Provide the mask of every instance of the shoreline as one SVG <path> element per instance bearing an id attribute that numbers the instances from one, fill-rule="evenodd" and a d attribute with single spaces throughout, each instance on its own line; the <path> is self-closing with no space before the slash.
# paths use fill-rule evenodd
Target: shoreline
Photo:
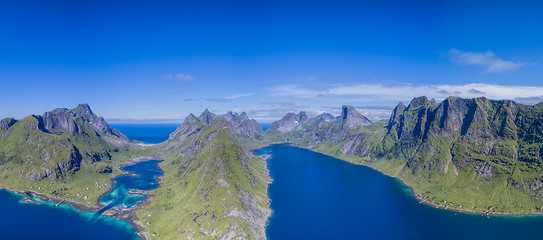
<path id="1" fill-rule="evenodd" d="M 429 201 L 417 195 L 414 188 L 407 184 L 404 180 L 397 176 L 393 176 L 382 171 L 370 165 L 363 163 L 357 163 L 344 159 L 340 157 L 318 151 L 308 148 L 293 145 L 292 143 L 286 142 L 276 142 L 260 148 L 262 148 L 277 144 L 289 144 L 290 146 L 311 151 L 335 158 L 355 165 L 365 166 L 377 171 L 386 176 L 394 178 L 401 182 L 401 184 L 409 188 L 411 195 L 417 200 L 422 203 L 435 208 L 457 212 L 485 216 L 543 216 L 543 212 L 531 213 L 505 213 L 485 211 L 479 211 L 464 209 L 449 208 Z M 271 203 L 271 197 L 270 200 Z"/>
<path id="2" fill-rule="evenodd" d="M 133 176 L 138 174 L 122 173 L 109 179 L 110 181 L 110 185 L 107 191 L 99 195 L 95 203 L 95 206 L 88 206 L 82 203 L 71 200 L 55 198 L 43 193 L 37 192 L 33 190 L 21 190 L 23 191 L 8 189 L 10 188 L 0 187 L 0 188 L 13 193 L 23 196 L 24 199 L 28 199 L 27 194 L 31 194 L 40 198 L 41 201 L 50 202 L 58 205 L 65 204 L 70 206 L 79 212 L 96 212 L 106 207 L 98 201 L 113 189 L 114 185 L 113 179 L 120 176 L 127 175 Z M 139 222 L 138 223 L 139 218 L 136 213 L 136 211 L 141 209 L 151 202 L 147 201 L 155 195 L 142 190 L 138 190 L 138 194 L 147 196 L 147 199 L 139 202 L 131 208 L 110 208 L 116 211 L 117 213 L 105 215 L 103 212 L 101 216 L 113 218 L 117 220 L 127 221 L 132 226 L 136 229 L 136 235 L 140 237 L 140 239 L 144 240 L 148 239 L 145 233 L 145 226 Z M 156 157 L 141 157 L 139 158 L 134 158 L 126 160 L 125 164 L 120 167 L 121 171 L 124 172 L 121 168 L 141 162 L 155 160 L 159 160 L 163 161 L 163 159 Z M 159 176 L 155 176 L 160 187 L 163 185 L 159 182 L 163 179 Z M 159 163 L 157 163 L 157 168 Z M 162 174 L 163 172 L 161 168 Z"/>
<path id="3" fill-rule="evenodd" d="M 256 156 L 265 156 L 265 158 L 263 159 L 266 163 L 266 168 L 268 171 L 268 176 L 270 179 L 271 180 L 267 183 L 266 190 L 266 195 L 268 198 L 269 199 L 268 204 L 270 211 L 269 215 L 266 218 L 266 223 L 264 226 L 264 233 L 266 233 L 266 230 L 269 224 L 274 211 L 271 207 L 271 198 L 269 194 L 269 186 L 273 183 L 274 179 L 271 176 L 270 171 L 267 165 L 268 164 L 268 160 L 272 158 L 272 155 L 267 153 L 256 155 L 253 151 L 257 149 L 252 149 L 254 150 L 249 150 Z"/>

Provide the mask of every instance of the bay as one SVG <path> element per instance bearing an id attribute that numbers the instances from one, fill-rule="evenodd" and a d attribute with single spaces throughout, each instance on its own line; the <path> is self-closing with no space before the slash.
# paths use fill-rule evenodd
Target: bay
<path id="1" fill-rule="evenodd" d="M 41 201 L 36 197 L 37 203 L 23 202 L 24 196 L 0 189 L 0 212 L 2 216 L 0 220 L 0 239 L 79 239 L 83 240 L 100 239 L 111 239 L 128 240 L 139 239 L 136 228 L 126 221 L 102 216 L 94 212 L 81 212 L 68 205 L 62 204 L 58 206 L 52 202 Z M 114 179 L 115 184 L 112 190 L 99 200 L 107 206 L 98 213 L 100 213 L 110 208 L 119 206 L 126 207 L 134 206 L 138 202 L 147 199 L 144 195 L 127 193 L 132 189 L 149 190 L 158 187 L 158 183 L 156 177 L 162 175 L 162 171 L 157 166 L 158 160 L 152 160 L 124 167 L 123 169 L 139 176 L 123 175 Z M 149 143 L 158 143 L 166 140 L 171 132 L 175 130 L 178 124 L 118 124 L 113 127 L 119 128 L 130 138 Z"/>
<path id="2" fill-rule="evenodd" d="M 27 203 L 22 201 L 24 197 L 19 194 L 15 194 L 5 190 L 0 190 L 0 211 L 2 214 L 0 220 L 0 239 L 79 239 L 83 240 L 104 239 L 113 239 L 128 240 L 139 239 L 136 233 L 136 229 L 126 221 L 122 221 L 107 217 L 100 216 L 96 216 L 94 212 L 83 213 L 70 206 L 62 204 L 56 207 L 54 203 L 50 202 Z"/>

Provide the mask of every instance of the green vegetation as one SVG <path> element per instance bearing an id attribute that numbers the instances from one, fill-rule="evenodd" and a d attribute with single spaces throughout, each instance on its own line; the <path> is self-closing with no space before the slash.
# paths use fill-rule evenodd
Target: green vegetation
<path id="1" fill-rule="evenodd" d="M 451 97 L 439 104 L 424 97 L 414 98 L 408 107 L 399 105 L 388 123 L 380 122 L 353 130 L 345 131 L 336 121 L 318 129 L 310 122 L 302 129 L 285 134 L 282 138 L 298 146 L 307 148 L 355 163 L 368 165 L 389 175 L 401 178 L 420 198 L 444 207 L 472 211 L 510 214 L 515 213 L 543 213 L 543 163 L 542 159 L 543 147 L 543 104 L 528 106 L 508 101 L 493 101 L 485 98 L 465 99 Z M 322 139 L 315 136 L 327 136 Z"/>
<path id="2" fill-rule="evenodd" d="M 528 106 L 508 101 L 492 101 L 485 98 L 470 99 L 448 98 L 439 104 L 424 97 L 416 98 L 406 107 L 401 103 L 395 108 L 390 120 L 371 123 L 353 108 L 345 105 L 339 119 L 324 115 L 310 120 L 305 113 L 287 115 L 265 132 L 244 114 L 227 114 L 218 116 L 206 111 L 198 118 L 190 114 L 166 142 L 153 146 L 143 145 L 128 139 L 121 133 L 109 127 L 102 118 L 95 116 L 85 104 L 71 110 L 58 109 L 40 116 L 30 116 L 21 120 L 5 119 L 0 122 L 0 186 L 17 191 L 29 190 L 95 207 L 99 196 L 109 189 L 113 177 L 121 173 L 120 168 L 128 159 L 149 156 L 165 159 L 160 165 L 164 172 L 160 188 L 150 191 L 152 197 L 137 208 L 138 223 L 146 228 L 144 234 L 149 239 L 221 239 L 225 238 L 264 239 L 267 219 L 271 213 L 267 191 L 270 180 L 264 157 L 254 156 L 249 150 L 270 144 L 286 142 L 355 163 L 368 165 L 389 175 L 399 178 L 412 188 L 418 198 L 446 208 L 495 213 L 542 213 L 543 204 L 543 104 Z"/>
<path id="3" fill-rule="evenodd" d="M 245 150 L 226 130 L 215 125 L 206 127 L 196 135 L 192 135 L 183 142 L 178 142 L 174 139 L 156 147 L 158 156 L 166 160 L 159 165 L 164 171 L 164 176 L 160 188 L 150 192 L 156 196 L 150 199 L 150 204 L 137 212 L 141 222 L 146 226 L 146 235 L 151 239 L 209 239 L 228 238 L 261 239 L 265 238 L 264 228 L 267 218 L 271 212 L 267 195 L 267 185 L 270 181 L 264 159 L 255 156 Z M 172 151 L 160 151 L 176 144 L 180 144 Z"/>

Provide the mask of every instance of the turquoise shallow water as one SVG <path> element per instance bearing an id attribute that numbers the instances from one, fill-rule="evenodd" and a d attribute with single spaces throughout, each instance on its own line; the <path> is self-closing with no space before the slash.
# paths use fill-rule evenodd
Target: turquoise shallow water
<path id="1" fill-rule="evenodd" d="M 113 219 L 108 217 L 96 216 L 93 212 L 87 213 L 82 213 L 67 205 L 60 204 L 57 208 L 54 203 L 49 202 L 33 203 L 24 203 L 22 195 L 12 193 L 5 190 L 0 190 L 0 239 L 79 239 L 83 240 L 106 239 L 113 239 L 128 240 L 139 239 L 136 234 L 136 229 L 127 222 Z"/>
<path id="2" fill-rule="evenodd" d="M 266 230 L 269 240 L 298 239 L 543 239 L 543 216 L 500 217 L 492 216 L 488 218 L 484 216 L 460 213 L 438 209 L 419 203 L 411 194 L 409 189 L 396 179 L 382 174 L 368 167 L 353 164 L 325 155 L 282 144 L 267 147 L 254 151 L 258 154 L 271 154 L 268 164 L 273 181 L 268 188 L 273 212 Z"/>
<path id="3" fill-rule="evenodd" d="M 123 170 L 137 175 L 138 176 L 128 175 L 122 175 L 113 179 L 114 185 L 110 192 L 103 196 L 99 201 L 106 206 L 102 211 L 115 207 L 120 206 L 125 208 L 134 206 L 139 202 L 144 200 L 148 197 L 138 194 L 133 194 L 127 193 L 131 190 L 151 190 L 156 188 L 159 186 L 157 177 L 164 174 L 157 164 L 163 160 L 149 160 L 151 161 L 140 162 L 133 165 L 123 167 Z"/>

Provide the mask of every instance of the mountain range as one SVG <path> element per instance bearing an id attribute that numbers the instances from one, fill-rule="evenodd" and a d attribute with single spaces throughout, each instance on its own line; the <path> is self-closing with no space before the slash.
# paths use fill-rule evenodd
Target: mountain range
<path id="1" fill-rule="evenodd" d="M 367 165 L 401 180 L 410 187 L 418 200 L 440 207 L 462 211 L 499 214 L 516 214 L 541 213 L 543 204 L 543 102 L 532 106 L 505 100 L 490 100 L 484 97 L 471 99 L 450 97 L 440 102 L 424 97 L 416 97 L 406 106 L 400 102 L 392 111 L 389 119 L 372 122 L 351 106 L 341 106 L 341 115 L 336 117 L 327 113 L 310 118 L 305 112 L 287 114 L 264 132 L 260 125 L 244 113 L 227 113 L 219 116 L 206 110 L 197 117 L 190 113 L 166 141 L 155 145 L 148 145 L 129 139 L 119 131 L 111 128 L 103 118 L 96 116 L 85 103 L 73 109 L 56 109 L 40 116 L 35 115 L 19 120 L 7 118 L 0 121 L 0 183 L 2 187 L 18 191 L 31 189 L 54 197 L 63 194 L 73 194 L 87 188 L 88 198 L 74 198 L 73 201 L 92 206 L 106 189 L 89 190 L 88 186 L 105 182 L 121 172 L 120 168 L 129 157 L 152 156 L 164 159 L 160 166 L 164 172 L 159 188 L 150 192 L 154 196 L 136 211 L 140 218 L 152 211 L 154 225 L 146 226 L 146 233 L 154 232 L 167 239 L 185 238 L 208 239 L 265 239 L 265 225 L 271 213 L 266 186 L 271 182 L 266 165 L 266 156 L 255 156 L 250 150 L 271 144 L 288 142 L 292 145 L 331 155 L 350 162 Z"/>

